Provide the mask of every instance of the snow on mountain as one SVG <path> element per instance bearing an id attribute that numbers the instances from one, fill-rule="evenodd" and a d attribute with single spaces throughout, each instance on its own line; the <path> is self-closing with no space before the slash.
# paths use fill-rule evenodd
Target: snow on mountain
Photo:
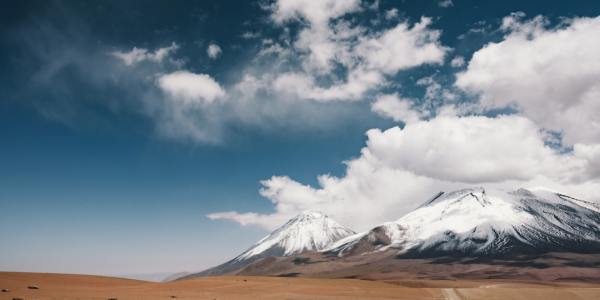
<path id="1" fill-rule="evenodd" d="M 341 225 L 326 215 L 319 212 L 311 211 L 305 211 L 292 219 L 262 239 L 238 256 L 228 262 L 201 272 L 183 277 L 188 278 L 201 276 L 226 274 L 233 273 L 258 260 L 264 258 L 276 256 L 292 256 L 307 251 L 312 251 L 316 252 L 324 249 L 341 239 L 356 233 Z"/>
<path id="2" fill-rule="evenodd" d="M 305 211 L 294 218 L 259 241 L 253 246 L 238 256 L 234 260 L 239 261 L 263 254 L 267 253 L 278 256 L 289 256 L 306 251 L 318 251 L 330 246 L 335 242 L 350 235 L 354 235 L 353 231 L 339 224 L 335 221 L 322 213 L 313 211 Z"/>
<path id="3" fill-rule="evenodd" d="M 440 193 L 417 209 L 395 221 L 384 224 L 364 233 L 357 234 L 339 241 L 324 251 L 343 256 L 348 254 L 398 249 L 401 254 L 411 256 L 433 256 L 458 254 L 467 255 L 501 255 L 511 253 L 522 253 L 556 251 L 600 251 L 600 213 L 596 204 L 544 189 L 520 189 L 510 193 L 494 191 L 494 195 L 488 195 L 483 188 L 461 190 L 449 193 Z"/>
<path id="4" fill-rule="evenodd" d="M 355 233 L 321 213 L 309 211 L 300 214 L 264 238 L 235 258 L 221 265 L 186 277 L 229 274 L 236 274 L 251 264 L 258 267 L 279 262 L 272 257 L 293 256 L 309 251 L 338 256 L 362 255 L 389 250 L 395 255 L 408 258 L 413 257 L 466 256 L 499 257 L 523 254 L 537 254 L 554 251 L 561 252 L 600 253 L 600 210 L 598 204 L 578 199 L 543 188 L 520 189 L 512 192 L 498 191 L 487 191 L 482 188 L 465 189 L 447 193 L 441 192 L 413 211 L 393 222 L 388 222 L 362 233 Z"/>

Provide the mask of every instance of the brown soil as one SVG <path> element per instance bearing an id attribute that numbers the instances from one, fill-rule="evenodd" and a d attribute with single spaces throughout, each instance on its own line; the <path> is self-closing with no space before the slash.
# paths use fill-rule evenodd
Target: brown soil
<path id="1" fill-rule="evenodd" d="M 163 299 L 345 299 L 541 299 L 545 300 L 560 299 L 600 299 L 600 285 L 580 282 L 554 282 L 550 283 L 491 280 L 401 280 L 387 282 L 350 279 L 331 279 L 243 276 L 231 276 L 199 278 L 166 283 L 156 283 L 99 276 L 0 272 L 0 289 L 9 289 L 9 292 L 0 292 L 0 300 L 18 298 L 26 300 L 62 299 L 66 300 L 77 299 L 142 299 L 146 300 Z M 33 285 L 40 289 L 27 289 Z"/>

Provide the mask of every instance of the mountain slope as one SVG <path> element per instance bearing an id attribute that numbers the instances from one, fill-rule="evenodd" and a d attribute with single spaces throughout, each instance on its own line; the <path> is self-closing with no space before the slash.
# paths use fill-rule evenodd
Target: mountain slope
<path id="1" fill-rule="evenodd" d="M 272 255 L 275 253 L 279 256 L 289 256 L 306 251 L 319 251 L 329 246 L 338 240 L 355 233 L 353 231 L 341 225 L 322 213 L 310 211 L 306 211 L 297 216 L 258 242 L 256 244 L 234 259 L 239 261 L 248 259 L 258 256 L 264 256 L 265 252 Z"/>
<path id="2" fill-rule="evenodd" d="M 298 254 L 308 251 L 316 252 L 324 249 L 330 246 L 337 241 L 348 236 L 355 234 L 353 231 L 341 225 L 322 213 L 311 211 L 305 211 L 283 225 L 259 241 L 247 250 L 230 261 L 202 272 L 186 276 L 185 278 L 212 275 L 217 275 L 230 273 L 240 269 L 251 263 L 263 258 L 270 257 L 292 256 Z"/>
<path id="3" fill-rule="evenodd" d="M 521 189 L 508 193 L 496 193 L 492 196 L 487 195 L 484 189 L 466 189 L 448 193 L 441 193 L 412 212 L 393 222 L 386 223 L 369 231 L 357 234 L 339 241 L 323 252 L 331 255 L 342 256 L 395 249 L 401 257 L 432 257 L 449 255 L 468 256 L 501 256 L 515 254 L 541 253 L 553 251 L 588 252 L 600 252 L 600 215 L 596 204 L 580 200 L 558 193 L 542 189 Z"/>

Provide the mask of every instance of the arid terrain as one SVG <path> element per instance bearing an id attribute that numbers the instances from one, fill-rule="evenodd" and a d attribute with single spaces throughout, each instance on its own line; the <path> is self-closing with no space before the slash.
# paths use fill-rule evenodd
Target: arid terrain
<path id="1" fill-rule="evenodd" d="M 545 300 L 558 299 L 600 299 L 600 285 L 592 283 L 574 282 L 558 282 L 544 283 L 537 281 L 473 280 L 414 280 L 372 281 L 353 279 L 327 279 L 276 277 L 242 276 L 207 277 L 164 283 L 157 283 L 98 276 L 33 273 L 22 273 L 0 272 L 0 288 L 9 290 L 0 294 L 0 300 L 9 299 L 39 299 L 143 299 L 147 300 L 162 299 L 344 299 L 528 299 L 541 299 Z"/>
<path id="2" fill-rule="evenodd" d="M 548 253 L 541 255 L 524 255 L 507 258 L 482 258 L 448 257 L 421 259 L 403 259 L 397 258 L 394 251 L 384 251 L 367 255 L 358 255 L 341 258 L 333 258 L 318 254 L 308 252 L 297 256 L 287 257 L 270 257 L 256 261 L 239 270 L 225 275 L 297 277 L 377 280 L 378 281 L 415 280 L 508 280 L 546 282 L 582 282 L 600 284 L 600 254 L 554 253 Z M 192 274 L 184 278 L 193 278 L 198 275 Z"/>

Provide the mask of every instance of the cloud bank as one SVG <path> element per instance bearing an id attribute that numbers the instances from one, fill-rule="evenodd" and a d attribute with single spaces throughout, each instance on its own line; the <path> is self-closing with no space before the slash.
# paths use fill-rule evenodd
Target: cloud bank
<path id="1" fill-rule="evenodd" d="M 319 187 L 315 188 L 295 181 L 287 176 L 275 176 L 262 182 L 261 195 L 273 202 L 276 212 L 269 214 L 227 212 L 210 214 L 208 218 L 232 220 L 244 225 L 251 224 L 273 229 L 286 219 L 305 209 L 318 209 L 361 231 L 386 220 L 395 220 L 439 192 L 469 186 L 482 186 L 512 190 L 524 186 L 549 186 L 574 196 L 598 201 L 596 191 L 599 186 L 595 172 L 598 163 L 597 148 L 587 148 L 568 154 L 562 154 L 546 145 L 544 134 L 528 119 L 518 116 L 485 117 L 481 116 L 449 116 L 407 124 L 404 128 L 395 127 L 382 131 L 374 128 L 367 133 L 367 142 L 358 158 L 346 162 L 347 167 L 345 176 L 337 177 L 325 174 L 318 177 Z"/>
<path id="2" fill-rule="evenodd" d="M 565 143 L 572 144 L 577 142 L 594 143 L 600 142 L 600 119 L 597 114 L 600 110 L 600 62 L 597 58 L 600 51 L 600 40 L 594 37 L 600 30 L 600 17 L 571 19 L 556 28 L 546 28 L 548 21 L 541 16 L 528 21 L 522 21 L 523 14 L 514 14 L 504 19 L 502 28 L 508 32 L 501 42 L 489 44 L 474 53 L 465 71 L 457 75 L 457 86 L 480 96 L 482 106 L 486 108 L 513 106 L 521 113 L 545 128 L 562 133 Z"/>
<path id="3" fill-rule="evenodd" d="M 460 56 L 451 61 L 451 67 L 467 69 L 457 74 L 455 87 L 443 87 L 431 77 L 423 78 L 416 83 L 427 88 L 422 102 L 433 105 L 418 105 L 418 100 L 402 97 L 399 93 L 379 94 L 371 104 L 372 112 L 404 124 L 386 130 L 374 129 L 368 131 L 366 144 L 358 157 L 345 162 L 346 170 L 343 176 L 319 175 L 317 187 L 300 183 L 286 176 L 275 176 L 262 182 L 261 195 L 273 203 L 273 213 L 242 213 L 233 211 L 210 214 L 209 218 L 235 221 L 243 225 L 257 225 L 267 229 L 272 229 L 302 210 L 315 209 L 321 210 L 357 230 L 363 230 L 387 220 L 395 220 L 439 192 L 472 186 L 511 190 L 521 187 L 545 186 L 579 198 L 600 202 L 596 191 L 600 188 L 600 147 L 598 135 L 599 91 L 598 81 L 600 68 L 596 58 L 599 44 L 594 37 L 600 28 L 600 18 L 575 18 L 551 28 L 543 16 L 525 20 L 523 14 L 516 13 L 504 18 L 500 29 L 506 33 L 502 41 L 488 44 L 475 52 L 469 62 Z M 445 55 L 445 49 L 426 40 L 437 40 L 436 33 L 426 29 L 430 20 L 424 19 L 412 27 L 401 24 L 391 30 L 363 40 L 351 53 L 365 53 L 358 69 L 375 71 L 384 82 L 385 76 L 416 63 L 441 63 Z M 313 91 L 315 85 L 309 75 L 283 74 L 279 87 L 289 90 L 299 86 L 298 91 Z M 475 103 L 448 104 L 461 91 L 475 96 Z M 417 40 L 424 39 L 421 30 L 425 30 L 425 49 L 414 56 L 410 35 Z M 509 109 L 515 113 L 495 114 L 489 111 Z M 375 83 L 355 93 L 358 98 Z M 404 37 L 400 41 L 387 35 Z M 401 59 L 396 56 L 400 53 L 407 53 Z M 327 63 L 319 66 L 326 69 Z M 317 98 L 309 92 L 309 97 Z"/>

